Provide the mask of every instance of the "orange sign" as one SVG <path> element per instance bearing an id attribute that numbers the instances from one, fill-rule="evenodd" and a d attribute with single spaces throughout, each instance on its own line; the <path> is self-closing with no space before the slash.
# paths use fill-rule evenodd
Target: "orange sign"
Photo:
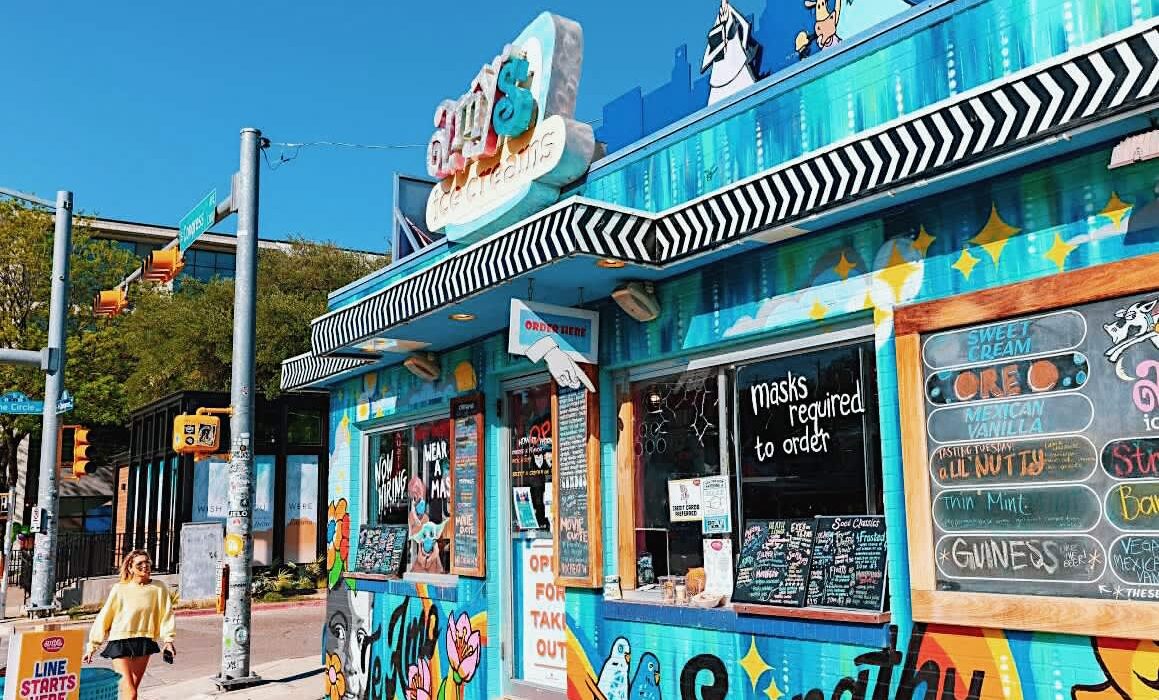
<path id="1" fill-rule="evenodd" d="M 80 671 L 86 633 L 82 630 L 53 631 L 15 633 L 10 644 L 6 677 L 4 687 L 4 700 L 80 700 Z"/>

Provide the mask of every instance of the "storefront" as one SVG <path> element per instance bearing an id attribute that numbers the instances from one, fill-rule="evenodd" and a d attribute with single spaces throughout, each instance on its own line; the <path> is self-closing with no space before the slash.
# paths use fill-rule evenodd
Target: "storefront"
<path id="1" fill-rule="evenodd" d="M 324 644 L 327 698 L 544 698 L 1158 698 L 1159 674 L 1159 162 L 1115 144 L 1149 130 L 1159 107 L 1159 5 L 1050 2 L 1024 6 L 986 0 L 926 3 L 840 44 L 815 36 L 819 54 L 728 97 L 713 77 L 710 107 L 602 158 L 590 128 L 572 120 L 583 34 L 568 20 L 544 14 L 479 73 L 466 95 L 439 108 L 428 165 L 434 184 L 425 213 L 430 245 L 330 297 L 332 309 L 313 323 L 312 352 L 284 364 L 284 387 L 327 386 L 331 392 L 327 559 L 331 588 Z M 739 15 L 725 2 L 708 42 L 727 54 Z M 819 35 L 858 11 L 814 4 Z"/>

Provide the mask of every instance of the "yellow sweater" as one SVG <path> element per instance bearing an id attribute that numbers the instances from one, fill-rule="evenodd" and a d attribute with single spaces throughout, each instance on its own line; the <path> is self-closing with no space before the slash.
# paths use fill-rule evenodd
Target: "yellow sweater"
<path id="1" fill-rule="evenodd" d="M 92 626 L 89 638 L 89 650 L 94 653 L 106 639 L 110 641 L 141 637 L 146 637 L 162 643 L 175 641 L 176 624 L 169 589 L 162 581 L 153 580 L 142 585 L 132 581 L 115 584 Z"/>

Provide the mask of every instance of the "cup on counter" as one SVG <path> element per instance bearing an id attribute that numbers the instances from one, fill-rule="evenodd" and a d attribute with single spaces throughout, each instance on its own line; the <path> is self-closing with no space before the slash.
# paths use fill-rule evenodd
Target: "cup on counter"
<path id="1" fill-rule="evenodd" d="M 674 604 L 681 606 L 688 605 L 689 601 L 689 597 L 687 587 L 687 581 L 685 576 L 676 576 L 674 583 Z"/>
<path id="2" fill-rule="evenodd" d="M 659 585 L 661 592 L 663 603 L 669 605 L 675 604 L 676 598 L 676 579 L 683 577 L 669 576 L 661 576 L 659 579 Z"/>

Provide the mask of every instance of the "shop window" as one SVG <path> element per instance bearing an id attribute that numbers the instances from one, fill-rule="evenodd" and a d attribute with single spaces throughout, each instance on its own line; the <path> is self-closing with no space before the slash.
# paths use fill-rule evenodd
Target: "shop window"
<path id="1" fill-rule="evenodd" d="M 632 524 L 621 536 L 625 551 L 634 555 L 636 586 L 645 586 L 666 575 L 681 576 L 704 565 L 704 526 L 697 513 L 697 479 L 727 473 L 730 482 L 734 542 L 745 520 L 882 514 L 881 463 L 874 341 L 867 341 L 821 348 L 633 382 L 630 386 L 634 497 Z M 726 470 L 721 466 L 722 439 L 728 462 Z M 722 373 L 729 395 L 720 395 Z M 684 497 L 689 503 L 673 502 Z"/>
<path id="2" fill-rule="evenodd" d="M 636 420 L 633 444 L 636 472 L 637 566 L 641 583 L 650 583 L 654 576 L 671 574 L 684 575 L 689 569 L 703 566 L 701 521 L 686 520 L 679 514 L 673 515 L 670 487 L 677 495 L 690 487 L 685 481 L 720 473 L 719 397 L 716 371 L 686 373 L 634 384 L 632 391 Z"/>
<path id="3" fill-rule="evenodd" d="M 407 525 L 410 542 L 405 570 L 418 573 L 446 573 L 449 569 L 449 531 L 443 531 L 449 520 L 450 503 L 449 442 L 449 421 L 444 419 L 409 427 L 371 434 L 368 446 L 369 470 L 368 525 Z"/>
<path id="4" fill-rule="evenodd" d="M 736 401 L 737 453 L 742 519 L 806 518 L 821 515 L 881 514 L 880 451 L 874 347 L 871 341 L 777 358 L 740 367 L 736 372 Z"/>

